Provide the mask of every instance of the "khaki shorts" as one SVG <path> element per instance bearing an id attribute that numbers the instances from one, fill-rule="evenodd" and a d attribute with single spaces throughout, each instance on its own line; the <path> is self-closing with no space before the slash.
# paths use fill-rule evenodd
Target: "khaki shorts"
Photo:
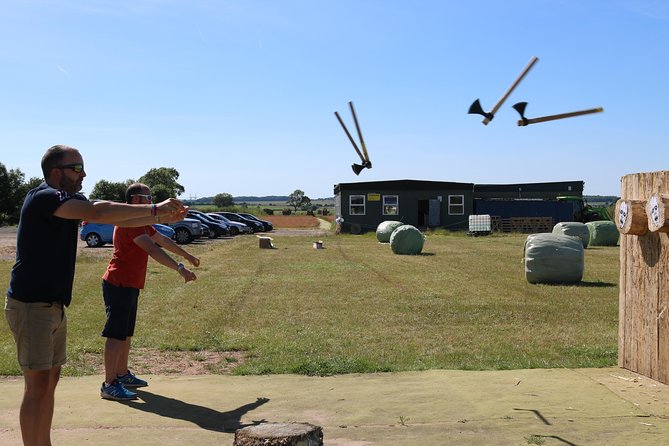
<path id="1" fill-rule="evenodd" d="M 26 303 L 6 296 L 5 309 L 5 315 L 17 346 L 17 358 L 22 370 L 46 370 L 66 364 L 66 343 L 67 319 L 63 305 L 55 302 L 51 303 L 40 302 L 36 303 Z"/>

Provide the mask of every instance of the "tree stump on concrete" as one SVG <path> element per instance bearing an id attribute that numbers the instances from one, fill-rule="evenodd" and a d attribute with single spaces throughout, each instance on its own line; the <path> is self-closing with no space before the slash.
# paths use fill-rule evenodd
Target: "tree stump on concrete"
<path id="1" fill-rule="evenodd" d="M 323 435 L 322 428 L 308 423 L 265 423 L 257 425 L 250 426 L 236 431 L 233 446 L 323 446 Z"/>

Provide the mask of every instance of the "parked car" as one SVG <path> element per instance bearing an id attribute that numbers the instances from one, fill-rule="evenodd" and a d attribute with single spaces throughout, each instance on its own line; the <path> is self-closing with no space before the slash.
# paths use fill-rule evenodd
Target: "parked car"
<path id="1" fill-rule="evenodd" d="M 114 225 L 112 224 L 95 223 L 84 221 L 81 223 L 80 239 L 86 242 L 89 247 L 101 247 L 108 243 L 113 243 L 113 235 Z M 153 227 L 159 232 L 165 236 L 171 238 L 175 235 L 175 231 L 169 226 L 161 224 L 154 224 Z"/>
<path id="2" fill-rule="evenodd" d="M 232 221 L 237 221 L 235 222 L 243 223 L 252 228 L 253 232 L 261 232 L 265 230 L 263 224 L 258 221 L 251 219 L 246 218 L 236 213 L 230 212 L 215 212 L 215 213 L 223 216 Z"/>
<path id="3" fill-rule="evenodd" d="M 246 224 L 232 221 L 221 215 L 214 213 L 207 213 L 207 215 L 217 220 L 222 221 L 228 225 L 230 233 L 230 235 L 249 234 L 254 231 Z"/>
<path id="4" fill-rule="evenodd" d="M 192 210 L 188 210 L 187 217 L 199 220 L 203 225 L 207 226 L 210 232 L 210 238 L 215 238 L 221 236 L 225 236 L 230 234 L 229 228 L 224 222 L 215 220 L 203 212 L 190 209 Z"/>
<path id="5" fill-rule="evenodd" d="M 168 225 L 174 230 L 174 240 L 179 244 L 186 244 L 191 243 L 193 240 L 208 236 L 208 229 L 205 234 L 205 229 L 202 225 L 199 220 L 190 218 L 185 218 L 182 220 Z"/>
<path id="6" fill-rule="evenodd" d="M 273 230 L 273 224 L 269 221 L 260 219 L 256 216 L 252 214 L 244 213 L 238 213 L 240 216 L 257 221 L 258 221 L 263 224 L 264 228 L 264 232 L 269 232 Z"/>

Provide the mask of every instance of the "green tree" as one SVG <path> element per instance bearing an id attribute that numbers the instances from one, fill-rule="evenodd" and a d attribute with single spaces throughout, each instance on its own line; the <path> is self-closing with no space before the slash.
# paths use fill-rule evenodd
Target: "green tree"
<path id="1" fill-rule="evenodd" d="M 287 204 L 293 207 L 296 212 L 299 209 L 303 209 L 311 205 L 311 201 L 309 197 L 305 195 L 305 193 L 301 190 L 298 189 L 289 195 L 289 199 L 287 202 Z"/>
<path id="2" fill-rule="evenodd" d="M 147 185 L 151 189 L 152 193 L 156 198 L 155 202 L 158 202 L 171 197 L 175 198 L 184 193 L 185 188 L 177 182 L 180 173 L 174 168 L 161 167 L 151 169 L 137 181 Z"/>
<path id="3" fill-rule="evenodd" d="M 175 198 L 174 190 L 163 184 L 157 184 L 157 185 L 150 187 L 154 202 L 157 203 L 161 202 L 169 198 Z"/>
<path id="4" fill-rule="evenodd" d="M 128 186 L 135 181 L 130 179 L 125 182 L 112 182 L 105 180 L 98 181 L 89 195 L 90 199 L 115 201 L 120 202 L 125 202 L 125 193 Z"/>
<path id="5" fill-rule="evenodd" d="M 18 221 L 19 212 L 22 205 L 25 194 L 27 191 L 24 186 L 24 175 L 20 169 L 13 169 L 7 170 L 4 164 L 0 163 L 0 224 L 10 223 L 14 223 Z"/>
<path id="6" fill-rule="evenodd" d="M 219 193 L 213 197 L 213 203 L 216 207 L 221 208 L 229 206 L 232 206 L 234 203 L 233 197 L 231 194 L 225 193 Z"/>

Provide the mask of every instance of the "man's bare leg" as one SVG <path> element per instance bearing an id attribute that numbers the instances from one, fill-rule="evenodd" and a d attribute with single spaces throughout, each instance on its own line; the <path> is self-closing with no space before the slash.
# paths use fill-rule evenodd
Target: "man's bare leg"
<path id="1" fill-rule="evenodd" d="M 60 375 L 61 366 L 58 366 L 48 370 L 24 370 L 24 395 L 20 411 L 20 422 L 23 441 L 25 446 L 51 446 L 50 434 L 55 404 L 55 391 Z"/>

